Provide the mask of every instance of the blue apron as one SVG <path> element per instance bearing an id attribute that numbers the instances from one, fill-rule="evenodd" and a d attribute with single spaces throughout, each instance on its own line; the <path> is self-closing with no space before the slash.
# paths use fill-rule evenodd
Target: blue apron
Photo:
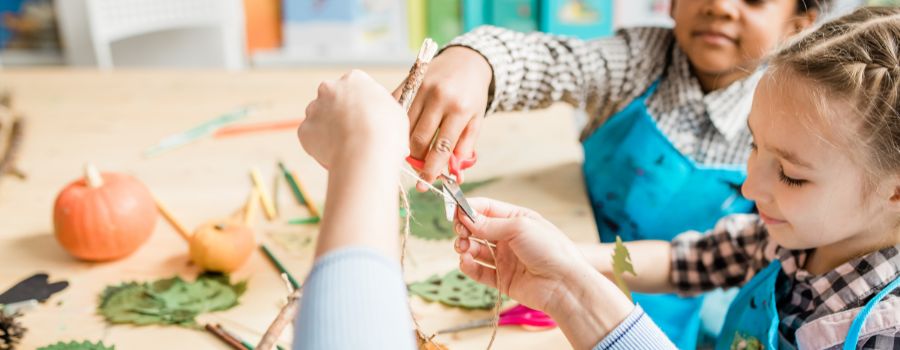
<path id="1" fill-rule="evenodd" d="M 681 153 L 659 129 L 647 110 L 645 101 L 656 89 L 659 81 L 652 84 L 644 94 L 634 100 L 620 112 L 613 115 L 583 142 L 585 160 L 583 170 L 589 197 L 602 242 L 614 242 L 617 235 L 625 241 L 653 239 L 669 241 L 678 234 L 690 230 L 709 230 L 721 217 L 734 213 L 750 212 L 754 204 L 741 196 L 740 188 L 746 176 L 743 166 L 721 167 L 705 167 L 697 164 Z M 673 295 L 653 295 L 635 294 L 634 298 L 678 347 L 684 349 L 695 348 L 700 321 L 698 316 L 703 297 L 683 298 Z"/>
<path id="2" fill-rule="evenodd" d="M 783 276 L 780 261 L 775 260 L 743 286 L 729 309 L 719 338 L 716 344 L 716 350 L 726 350 L 738 348 L 745 348 L 752 342 L 759 342 L 763 349 L 795 348 L 789 343 L 779 334 L 778 327 L 780 320 L 778 315 L 776 301 L 788 290 L 778 283 L 779 276 Z M 900 279 L 896 279 L 878 293 L 862 308 L 853 321 L 847 335 L 843 349 L 856 349 L 860 331 L 866 319 L 875 305 L 900 285 Z"/>

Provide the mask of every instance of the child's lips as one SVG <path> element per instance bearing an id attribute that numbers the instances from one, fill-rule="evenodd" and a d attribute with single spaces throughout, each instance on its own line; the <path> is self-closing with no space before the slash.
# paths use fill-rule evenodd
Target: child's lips
<path id="1" fill-rule="evenodd" d="M 787 221 L 779 219 L 776 219 L 767 215 L 762 211 L 760 209 L 759 214 L 759 216 L 762 221 L 768 226 L 783 224 L 787 223 Z"/>
<path id="2" fill-rule="evenodd" d="M 732 37 L 720 32 L 716 31 L 696 31 L 692 33 L 692 36 L 698 39 L 707 44 L 719 46 L 732 44 L 736 41 Z"/>

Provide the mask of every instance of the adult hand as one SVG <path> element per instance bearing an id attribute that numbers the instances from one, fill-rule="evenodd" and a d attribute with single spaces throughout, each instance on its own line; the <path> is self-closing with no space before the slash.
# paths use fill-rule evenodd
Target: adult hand
<path id="1" fill-rule="evenodd" d="M 317 98 L 310 103 L 306 109 L 306 117 L 298 130 L 298 136 L 304 149 L 322 165 L 327 169 L 338 159 L 373 157 L 383 158 L 384 161 L 395 161 L 399 163 L 408 152 L 407 141 L 408 124 L 401 107 L 386 89 L 364 72 L 354 70 L 337 79 L 323 82 L 319 85 Z"/>

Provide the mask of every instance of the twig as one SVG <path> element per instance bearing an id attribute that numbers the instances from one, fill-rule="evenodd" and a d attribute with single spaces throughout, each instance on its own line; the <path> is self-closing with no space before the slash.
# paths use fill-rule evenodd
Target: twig
<path id="1" fill-rule="evenodd" d="M 26 175 L 16 165 L 24 134 L 25 123 L 24 118 L 18 117 L 14 117 L 9 135 L 9 138 L 6 149 L 3 156 L 0 160 L 0 175 L 12 175 L 17 177 L 22 180 L 26 179 Z"/>
<path id="2" fill-rule="evenodd" d="M 269 327 L 256 347 L 259 350 L 270 350 L 275 346 L 276 342 L 283 330 L 294 318 L 298 312 L 301 293 L 301 289 L 295 289 L 288 297 L 288 301 L 286 305 L 284 305 L 276 318 Z"/>
<path id="3" fill-rule="evenodd" d="M 229 334 L 222 331 L 222 329 L 218 328 L 211 324 L 206 324 L 204 327 L 205 329 L 230 346 L 235 349 L 240 350 L 249 350 L 237 339 L 236 339 Z"/>

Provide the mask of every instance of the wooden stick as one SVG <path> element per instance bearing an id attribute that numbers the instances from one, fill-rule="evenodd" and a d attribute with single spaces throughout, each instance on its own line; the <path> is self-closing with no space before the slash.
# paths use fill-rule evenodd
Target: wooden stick
<path id="1" fill-rule="evenodd" d="M 184 225 L 179 222 L 171 212 L 163 203 L 159 198 L 154 195 L 152 195 L 155 202 L 158 210 L 163 217 L 175 230 L 186 242 L 190 243 L 191 233 Z"/>
<path id="2" fill-rule="evenodd" d="M 26 175 L 21 170 L 17 168 L 16 164 L 24 135 L 25 122 L 23 117 L 14 117 L 12 122 L 11 129 L 9 133 L 9 138 L 6 149 L 2 158 L 0 158 L 0 176 L 7 174 L 13 175 L 21 179 L 25 179 Z"/>
<path id="3" fill-rule="evenodd" d="M 250 171 L 250 176 L 256 191 L 258 192 L 266 218 L 270 221 L 277 217 L 277 213 L 271 197 L 267 188 L 263 184 L 261 173 L 258 168 L 254 167 Z"/>
<path id="4" fill-rule="evenodd" d="M 270 350 L 274 345 L 285 327 L 291 323 L 298 312 L 301 293 L 301 289 L 295 289 L 288 297 L 288 302 L 284 305 L 276 318 L 268 328 L 266 332 L 255 349 L 262 350 Z"/>
<path id="5" fill-rule="evenodd" d="M 224 332 L 220 329 L 210 324 L 205 324 L 204 328 L 211 333 L 221 340 L 226 343 L 234 349 L 241 350 L 250 350 L 242 344 L 239 340 Z"/>

